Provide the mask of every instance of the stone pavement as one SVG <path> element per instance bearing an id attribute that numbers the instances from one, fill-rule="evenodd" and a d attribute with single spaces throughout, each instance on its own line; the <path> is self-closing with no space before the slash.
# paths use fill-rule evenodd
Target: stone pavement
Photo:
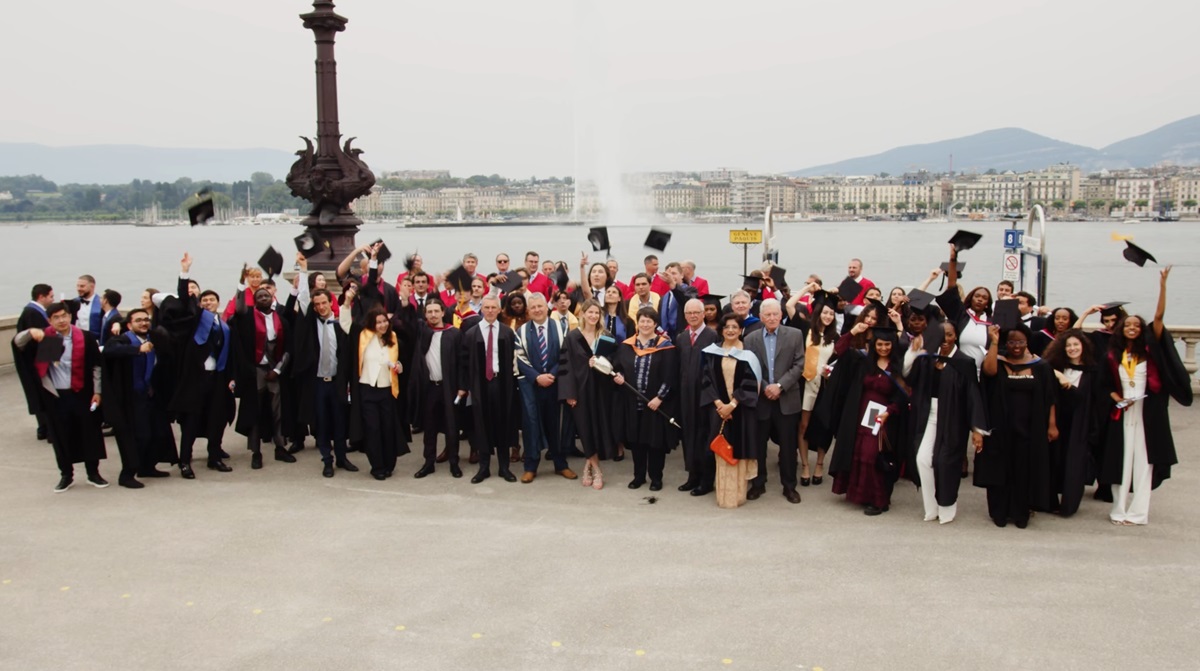
<path id="1" fill-rule="evenodd" d="M 1027 530 L 995 528 L 986 517 L 983 491 L 964 485 L 958 519 L 948 526 L 922 522 L 918 490 L 902 482 L 888 514 L 870 519 L 822 486 L 803 488 L 800 506 L 784 501 L 773 471 L 768 496 L 735 511 L 718 510 L 711 496 L 697 500 L 673 489 L 683 480 L 678 453 L 669 457 L 666 487 L 650 505 L 647 490 L 629 491 L 632 463 L 604 464 L 609 485 L 599 493 L 544 471 L 533 484 L 507 483 L 495 477 L 478 486 L 452 479 L 444 466 L 424 481 L 410 477 L 420 464 L 415 454 L 402 458 L 396 477 L 380 484 L 363 472 L 324 479 L 312 444 L 293 465 L 268 460 L 264 469 L 252 472 L 241 437 L 227 433 L 234 472 L 224 475 L 198 468 L 195 482 L 173 475 L 136 492 L 116 487 L 119 460 L 112 440 L 101 472 L 114 483 L 103 491 L 85 485 L 81 465 L 73 490 L 52 494 L 57 475 L 50 447 L 35 441 L 14 374 L 0 374 L 0 422 L 4 426 L 0 472 L 0 666 L 4 669 L 825 669 L 1195 669 L 1200 655 L 1200 525 L 1189 513 L 1200 505 L 1197 471 L 1200 409 L 1171 408 L 1182 465 L 1154 496 L 1149 527 L 1112 527 L 1103 504 L 1087 498 L 1075 518 L 1036 515 Z"/>

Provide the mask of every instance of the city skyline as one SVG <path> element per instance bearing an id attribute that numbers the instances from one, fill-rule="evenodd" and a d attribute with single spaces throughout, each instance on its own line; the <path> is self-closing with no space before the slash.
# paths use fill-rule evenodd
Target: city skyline
<path id="1" fill-rule="evenodd" d="M 599 123 L 614 155 L 605 158 L 622 172 L 669 169 L 683 165 L 737 165 L 757 173 L 774 173 L 995 128 L 1019 127 L 1063 141 L 1097 148 L 1200 111 L 1200 72 L 1190 67 L 1188 27 L 1200 20 L 1200 7 L 1152 0 L 1131 8 L 1128 4 L 1021 0 L 977 9 L 941 0 L 800 8 L 756 1 L 738 5 L 577 1 L 564 9 L 561 3 L 530 0 L 521 3 L 400 6 L 344 3 L 339 8 L 351 21 L 337 43 L 344 136 L 358 136 L 366 160 L 378 170 L 434 165 L 462 174 L 584 174 L 576 162 L 576 123 Z M 24 3 L 9 10 L 21 26 L 0 48 L 0 53 L 23 66 L 6 74 L 8 88 L 26 94 L 0 112 L 0 141 L 51 144 L 136 144 L 150 146 L 295 148 L 297 135 L 313 133 L 311 40 L 296 17 L 309 3 L 279 0 L 257 3 L 130 0 L 119 5 L 80 2 Z M 1152 52 L 1126 46 L 1154 44 Z"/>

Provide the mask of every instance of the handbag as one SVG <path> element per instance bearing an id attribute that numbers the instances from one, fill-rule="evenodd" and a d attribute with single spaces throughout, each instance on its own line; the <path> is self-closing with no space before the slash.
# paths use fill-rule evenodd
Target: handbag
<path id="1" fill-rule="evenodd" d="M 726 422 L 722 421 L 718 434 L 710 443 L 710 450 L 730 465 L 737 465 L 738 459 L 733 456 L 733 450 L 731 444 L 723 437 L 723 432 Z"/>

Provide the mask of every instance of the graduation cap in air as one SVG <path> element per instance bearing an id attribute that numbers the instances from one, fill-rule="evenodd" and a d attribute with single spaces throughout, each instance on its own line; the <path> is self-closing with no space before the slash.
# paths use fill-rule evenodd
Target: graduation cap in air
<path id="1" fill-rule="evenodd" d="M 786 269 L 773 264 L 769 270 L 769 276 L 776 287 L 782 287 L 786 285 L 785 277 Z"/>
<path id="2" fill-rule="evenodd" d="M 961 252 L 972 248 L 982 239 L 982 235 L 974 232 L 959 230 L 952 237 L 949 242 L 954 245 L 957 252 Z"/>
<path id="3" fill-rule="evenodd" d="M 503 293 L 508 293 L 521 287 L 523 283 L 522 277 L 514 271 L 503 275 L 507 279 L 494 285 Z"/>
<path id="4" fill-rule="evenodd" d="M 966 265 L 966 262 L 958 261 L 956 271 L 956 279 L 961 279 L 964 273 Z M 949 262 L 942 262 L 939 267 L 942 271 L 944 276 L 948 276 L 949 272 Z"/>
<path id="5" fill-rule="evenodd" d="M 1125 301 L 1113 301 L 1104 304 L 1100 307 L 1102 308 L 1100 312 L 1101 316 L 1105 316 L 1118 315 L 1120 312 L 1123 306 L 1129 303 Z"/>
<path id="6" fill-rule="evenodd" d="M 1123 252 L 1124 258 L 1134 263 L 1140 267 L 1144 267 L 1147 261 L 1158 263 L 1156 258 L 1151 254 L 1145 250 L 1139 247 L 1129 240 L 1125 240 L 1127 247 Z"/>
<path id="7" fill-rule="evenodd" d="M 326 249 L 332 250 L 328 242 L 322 238 L 314 231 L 310 231 L 306 231 L 294 239 L 297 251 L 302 253 L 306 259 L 311 258 Z"/>
<path id="8" fill-rule="evenodd" d="M 45 338 L 37 344 L 35 361 L 39 363 L 51 363 L 58 362 L 62 357 L 65 351 L 65 345 L 63 337 L 57 335 L 53 335 Z"/>
<path id="9" fill-rule="evenodd" d="M 611 244 L 609 240 L 608 232 L 605 226 L 590 228 L 587 238 L 592 247 L 592 250 L 597 252 L 603 250 L 607 250 L 611 249 Z"/>
<path id="10" fill-rule="evenodd" d="M 564 267 L 558 267 L 551 273 L 550 278 L 559 290 L 566 290 L 569 280 L 569 274 Z"/>
<path id="11" fill-rule="evenodd" d="M 927 292 L 920 289 L 914 289 L 907 294 L 909 306 L 913 310 L 928 314 L 929 309 L 932 305 L 935 298 L 933 294 Z"/>
<path id="12" fill-rule="evenodd" d="M 847 276 L 841 283 L 838 288 L 837 292 L 841 299 L 847 302 L 853 301 L 862 291 L 861 285 L 855 280 Z"/>
<path id="13" fill-rule="evenodd" d="M 460 265 L 449 273 L 447 279 L 457 292 L 462 293 L 469 293 L 474 276 L 461 265 Z"/>
<path id="14" fill-rule="evenodd" d="M 660 252 L 664 251 L 672 236 L 671 233 L 657 229 L 651 229 L 644 244 L 647 247 Z"/>
<path id="15" fill-rule="evenodd" d="M 405 269 L 410 273 L 414 271 L 417 254 L 413 253 L 405 256 L 404 265 Z"/>
<path id="16" fill-rule="evenodd" d="M 215 207 L 213 202 L 211 198 L 202 200 L 188 209 L 189 222 L 191 226 L 203 225 L 207 224 L 209 220 L 215 218 Z"/>
<path id="17" fill-rule="evenodd" d="M 992 322 L 1004 330 L 1010 330 L 1016 328 L 1021 321 L 1021 317 L 1018 304 L 1020 302 L 1015 298 L 996 300 L 992 315 Z"/>
<path id="18" fill-rule="evenodd" d="M 262 268 L 267 277 L 273 277 L 282 271 L 284 264 L 284 258 L 273 246 L 269 246 L 258 261 L 259 267 Z"/>
<path id="19" fill-rule="evenodd" d="M 371 245 L 380 245 L 378 251 L 377 249 L 376 258 L 377 262 L 381 264 L 386 263 L 387 260 L 391 258 L 392 254 L 382 239 L 378 239 Z"/>

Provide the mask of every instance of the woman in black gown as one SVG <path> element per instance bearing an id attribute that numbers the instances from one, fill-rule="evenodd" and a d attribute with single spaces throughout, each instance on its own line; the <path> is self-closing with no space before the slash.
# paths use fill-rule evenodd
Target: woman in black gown
<path id="1" fill-rule="evenodd" d="M 977 448 L 974 485 L 987 488 L 988 514 L 997 526 L 1004 527 L 1011 519 L 1019 529 L 1027 526 L 1031 510 L 1049 510 L 1051 497 L 1048 444 L 1058 438 L 1055 416 L 1053 382 L 1054 378 L 1049 367 L 1039 358 L 1028 352 L 1029 329 L 1019 326 L 1002 335 L 997 325 L 989 328 L 989 347 L 982 366 L 984 388 L 988 399 L 991 434 L 984 439 L 982 448 Z M 1005 355 L 1000 356 L 998 351 L 1001 340 L 1005 343 Z"/>
<path id="2" fill-rule="evenodd" d="M 601 305 L 593 299 L 585 299 L 580 307 L 580 327 L 569 332 L 561 346 L 558 382 L 559 398 L 569 405 L 586 460 L 581 484 L 598 490 L 603 488 L 604 481 L 599 462 L 616 456 L 616 445 L 612 423 L 613 396 L 617 391 L 605 375 L 594 369 L 593 364 L 598 351 L 606 342 L 610 347 L 615 344 L 601 327 Z"/>
<path id="3" fill-rule="evenodd" d="M 1053 372 L 1057 384 L 1055 410 L 1059 437 L 1050 446 L 1052 494 L 1056 495 L 1050 505 L 1064 517 L 1069 517 L 1078 510 L 1086 484 L 1091 484 L 1095 480 L 1099 422 L 1103 394 L 1090 338 L 1082 330 L 1070 329 L 1058 337 L 1046 352 L 1045 357 Z"/>
<path id="4" fill-rule="evenodd" d="M 697 416 L 709 422 L 708 441 L 713 441 L 719 433 L 730 443 L 736 464 L 731 465 L 719 456 L 715 457 L 716 467 L 715 486 L 717 503 L 720 508 L 735 508 L 747 502 L 748 482 L 757 475 L 759 466 L 756 451 L 758 422 L 755 410 L 760 391 L 761 366 L 756 356 L 742 348 L 740 319 L 734 313 L 726 313 L 718 319 L 722 340 L 721 345 L 713 344 L 704 349 L 700 395 L 701 412 Z"/>
<path id="5" fill-rule="evenodd" d="M 637 312 L 637 332 L 618 346 L 614 361 L 615 385 L 623 385 L 627 381 L 650 402 L 643 401 L 629 389 L 617 389 L 615 418 L 619 426 L 618 437 L 633 453 L 635 475 L 628 488 L 636 489 L 644 485 L 649 476 L 651 492 L 661 490 L 666 455 L 678 441 L 677 432 L 660 411 L 672 417 L 676 398 L 674 386 L 678 384 L 678 353 L 670 339 L 655 332 L 659 324 L 658 312 L 647 306 Z"/>

